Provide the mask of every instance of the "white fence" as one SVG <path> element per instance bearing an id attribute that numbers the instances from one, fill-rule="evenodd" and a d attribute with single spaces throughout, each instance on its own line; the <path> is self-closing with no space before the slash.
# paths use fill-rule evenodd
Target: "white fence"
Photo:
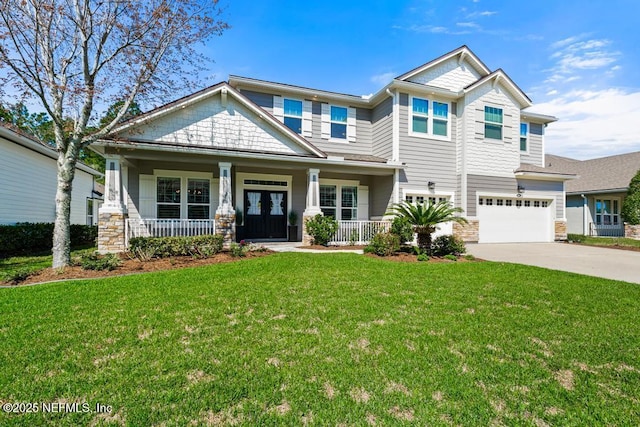
<path id="1" fill-rule="evenodd" d="M 127 243 L 130 238 L 135 237 L 163 237 L 186 236 L 193 236 L 215 234 L 215 220 L 211 219 L 128 219 L 126 222 L 126 229 Z"/>
<path id="2" fill-rule="evenodd" d="M 391 226 L 391 222 L 387 221 L 338 221 L 339 225 L 338 230 L 329 244 L 334 245 L 361 245 L 368 244 L 375 234 L 390 231 Z"/>
<path id="3" fill-rule="evenodd" d="M 624 236 L 624 228 L 622 224 L 618 225 L 597 225 L 593 223 L 590 223 L 590 229 L 589 234 L 590 236 L 607 237 L 620 237 Z"/>

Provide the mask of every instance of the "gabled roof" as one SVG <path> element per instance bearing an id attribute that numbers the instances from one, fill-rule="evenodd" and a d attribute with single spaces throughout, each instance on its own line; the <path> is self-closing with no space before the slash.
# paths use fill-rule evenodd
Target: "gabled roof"
<path id="1" fill-rule="evenodd" d="M 56 150 L 29 133 L 24 131 L 9 123 L 0 121 L 0 137 L 52 159 L 57 160 L 58 154 Z M 79 161 L 76 164 L 76 168 L 97 177 L 104 175 L 95 169 Z"/>
<path id="2" fill-rule="evenodd" d="M 137 116 L 125 122 L 114 129 L 106 139 L 118 140 L 118 134 L 162 117 L 175 111 L 203 100 L 220 94 L 223 96 L 231 96 L 241 104 L 266 122 L 277 129 L 295 143 L 318 157 L 326 157 L 325 153 L 316 147 L 301 136 L 286 126 L 272 115 L 254 103 L 224 81 L 217 84 L 149 111 L 143 114 Z"/>
<path id="3" fill-rule="evenodd" d="M 610 156 L 583 161 L 549 154 L 545 156 L 545 165 L 547 169 L 568 173 L 578 174 L 580 178 L 567 183 L 566 188 L 567 193 L 575 194 L 605 192 L 626 191 L 632 178 L 640 169 L 640 151 L 624 154 Z"/>
<path id="4" fill-rule="evenodd" d="M 464 60 L 468 61 L 480 75 L 485 76 L 490 74 L 490 69 L 465 45 L 464 45 L 456 49 L 403 74 L 395 78 L 398 80 L 407 80 L 414 76 L 438 65 L 452 58 L 459 57 L 458 61 L 461 63 Z"/>
<path id="5" fill-rule="evenodd" d="M 468 86 L 464 88 L 464 92 L 467 93 L 481 86 L 490 82 L 494 84 L 501 84 L 506 87 L 509 91 L 521 104 L 523 108 L 529 107 L 533 104 L 530 99 L 511 79 L 502 69 L 499 69 L 485 76 Z"/>

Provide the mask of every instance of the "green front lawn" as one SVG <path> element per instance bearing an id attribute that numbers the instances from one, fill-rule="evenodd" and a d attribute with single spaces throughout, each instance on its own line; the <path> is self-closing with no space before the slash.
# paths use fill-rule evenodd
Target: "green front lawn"
<path id="1" fill-rule="evenodd" d="M 0 283 L 11 280 L 19 276 L 24 276 L 24 277 L 49 267 L 52 265 L 52 255 L 50 254 L 44 254 L 25 256 L 18 256 L 6 258 L 0 258 Z M 91 253 L 97 249 L 94 246 L 89 248 L 85 248 L 73 250 L 71 253 L 72 258 Z"/>
<path id="2" fill-rule="evenodd" d="M 109 279 L 68 282 L 0 290 L 0 401 L 5 402 L 87 403 L 92 411 L 96 404 L 112 405 L 112 413 L 91 413 L 10 415 L 0 412 L 0 425 L 86 425 L 94 422 L 134 425 L 297 425 L 307 423 L 319 425 L 384 425 L 413 422 L 422 425 L 632 425 L 640 419 L 640 286 L 518 265 L 495 263 L 399 263 L 350 254 L 299 254 L 289 253 L 226 264 Z"/>
<path id="3" fill-rule="evenodd" d="M 613 247 L 620 247 L 625 248 L 640 249 L 640 240 L 618 237 L 595 237 L 579 235 L 569 234 L 568 240 L 579 243 L 592 246 Z"/>

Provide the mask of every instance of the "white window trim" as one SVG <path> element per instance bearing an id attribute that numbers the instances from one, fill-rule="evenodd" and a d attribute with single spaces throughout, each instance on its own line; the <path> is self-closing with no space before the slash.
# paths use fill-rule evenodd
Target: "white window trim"
<path id="1" fill-rule="evenodd" d="M 360 181 L 354 180 L 321 179 L 319 181 L 319 186 L 336 186 L 336 207 L 335 205 L 336 212 L 336 220 L 340 221 L 342 214 L 341 210 L 342 208 L 342 187 L 357 187 L 357 202 L 355 208 L 349 208 L 351 209 L 356 209 L 355 218 L 357 218 L 352 221 L 357 221 L 359 216 L 359 209 L 360 201 L 359 203 L 360 193 Z"/>
<path id="2" fill-rule="evenodd" d="M 155 189 L 154 193 L 155 218 L 158 218 L 157 184 L 157 178 L 180 178 L 180 189 L 181 193 L 180 200 L 180 219 L 188 219 L 188 200 L 187 196 L 188 184 L 188 179 L 209 179 L 210 185 L 209 210 L 209 219 L 213 219 L 215 214 L 212 203 L 216 195 L 215 191 L 217 188 L 217 180 L 213 178 L 213 174 L 206 172 L 193 172 L 185 171 L 163 170 L 154 170 L 153 178 Z"/>
<path id="3" fill-rule="evenodd" d="M 518 127 L 518 149 L 521 154 L 529 154 L 530 144 L 530 123 L 528 122 L 521 121 L 520 124 L 524 124 L 527 126 L 526 139 L 527 143 L 526 148 L 524 151 L 520 149 L 520 138 L 523 136 L 520 134 L 520 130 Z"/>
<path id="4" fill-rule="evenodd" d="M 408 115 L 409 119 L 408 126 L 408 135 L 415 137 L 426 139 L 432 139 L 444 141 L 451 141 L 451 137 L 452 109 L 451 102 L 439 99 L 429 98 L 430 97 L 415 96 L 411 95 L 409 98 Z M 414 115 L 413 108 L 413 104 L 414 98 L 416 98 L 428 101 L 427 128 L 428 132 L 426 133 L 417 132 L 413 131 L 413 119 Z M 447 129 L 447 136 L 437 135 L 433 134 L 433 122 L 435 118 L 433 114 L 433 108 L 434 102 L 445 104 L 448 106 Z"/>
<path id="5" fill-rule="evenodd" d="M 505 143 L 505 105 L 497 105 L 488 103 L 484 103 L 482 109 L 483 138 L 485 142 L 494 143 Z M 485 107 L 495 108 L 502 110 L 502 123 L 493 122 L 489 122 L 485 120 L 486 115 L 485 111 Z M 486 137 L 486 133 L 485 126 L 487 123 L 501 126 L 501 139 L 490 138 Z M 519 129 L 518 132 L 519 135 Z M 519 152 L 519 146 L 518 149 Z"/>
<path id="6" fill-rule="evenodd" d="M 321 138 L 333 143 L 346 144 L 356 142 L 356 121 L 357 123 L 356 115 L 357 113 L 356 108 L 337 104 L 323 103 L 321 109 Z M 347 110 L 347 123 L 341 122 L 339 124 L 346 124 L 346 138 L 337 138 L 331 137 L 331 107 L 346 108 Z"/>

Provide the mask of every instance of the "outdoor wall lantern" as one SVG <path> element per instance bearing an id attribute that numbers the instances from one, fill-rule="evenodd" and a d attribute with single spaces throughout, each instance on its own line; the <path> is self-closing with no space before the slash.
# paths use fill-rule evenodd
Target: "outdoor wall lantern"
<path id="1" fill-rule="evenodd" d="M 428 189 L 433 190 L 435 189 L 436 183 L 432 181 L 429 181 L 428 184 Z"/>
<path id="2" fill-rule="evenodd" d="M 518 193 L 524 193 L 525 191 L 525 187 L 522 185 L 518 185 L 517 190 Z"/>

